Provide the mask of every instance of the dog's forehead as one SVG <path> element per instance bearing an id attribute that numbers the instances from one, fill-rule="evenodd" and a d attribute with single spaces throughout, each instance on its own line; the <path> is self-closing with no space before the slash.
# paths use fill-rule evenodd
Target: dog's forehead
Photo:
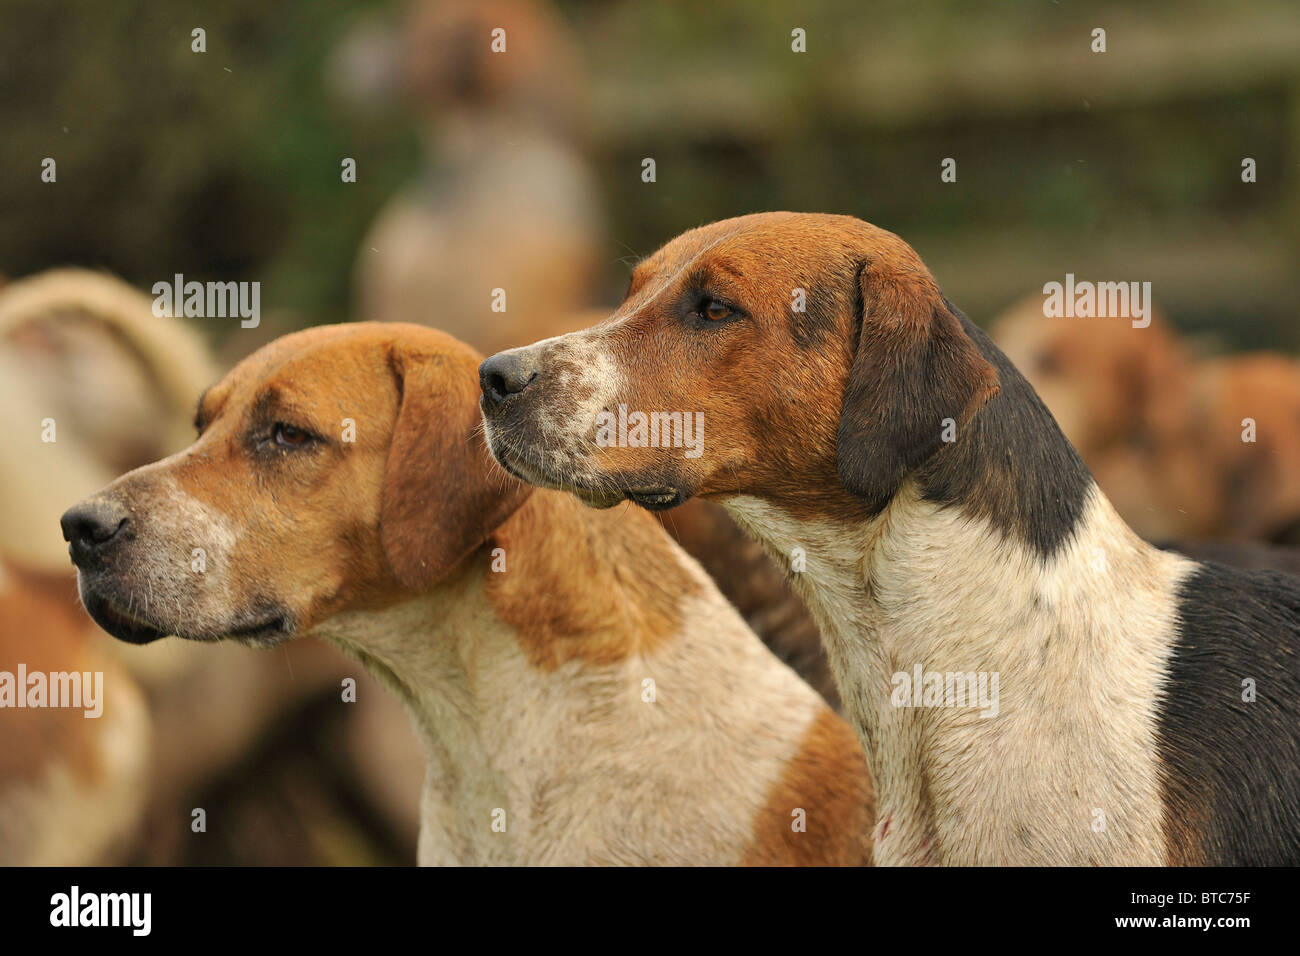
<path id="1" fill-rule="evenodd" d="M 333 387 L 336 379 L 345 374 L 352 357 L 347 350 L 329 346 L 285 346 L 277 342 L 263 348 L 237 365 L 211 392 L 208 397 L 215 401 L 229 401 L 244 402 L 254 394 L 290 385 L 300 389 L 315 389 L 324 393 Z"/>
<path id="2" fill-rule="evenodd" d="M 251 408 L 268 399 L 290 400 L 295 398 L 308 404 L 331 403 L 331 397 L 343 397 L 358 406 L 384 394 L 377 381 L 385 366 L 387 356 L 362 336 L 298 333 L 276 340 L 247 357 L 200 398 L 199 418 L 208 418 L 229 408 Z M 309 333 L 322 333 L 323 329 L 312 329 Z"/>
<path id="3" fill-rule="evenodd" d="M 854 227 L 864 225 L 841 217 L 820 216 L 816 214 L 772 213 L 740 217 L 717 222 L 683 233 L 644 260 L 640 267 L 661 276 L 688 272 L 694 267 L 716 266 L 736 276 L 764 280 L 789 274 L 812 275 L 842 259 L 861 238 Z"/>
<path id="4" fill-rule="evenodd" d="M 398 397 L 403 370 L 413 361 L 434 370 L 433 381 L 445 376 L 446 384 L 477 389 L 479 354 L 454 337 L 430 328 L 402 324 L 360 323 L 313 328 L 281 337 L 248 356 L 200 398 L 199 419 L 210 419 L 228 407 L 243 409 L 283 405 L 308 413 L 315 408 L 323 414 L 364 415 L 388 415 Z"/>

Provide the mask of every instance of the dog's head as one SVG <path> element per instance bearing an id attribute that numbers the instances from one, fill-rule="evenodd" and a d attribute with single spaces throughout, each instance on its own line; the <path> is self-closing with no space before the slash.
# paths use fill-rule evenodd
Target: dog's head
<path id="1" fill-rule="evenodd" d="M 521 502 L 527 493 L 493 464 L 478 432 L 475 375 L 478 355 L 447 335 L 417 326 L 360 324 L 313 329 L 284 337 L 250 356 L 199 400 L 195 444 L 173 456 L 131 472 L 65 513 L 62 520 L 86 609 L 105 630 L 126 641 L 144 643 L 169 634 L 200 640 L 232 638 L 257 646 L 275 645 L 345 609 L 381 606 L 430 587 L 477 547 Z"/>
<path id="2" fill-rule="evenodd" d="M 683 234 L 635 267 L 627 297 L 611 319 L 593 328 L 495 355 L 480 367 L 486 433 L 493 453 L 507 469 L 536 484 L 570 490 L 592 505 L 608 506 L 627 497 L 650 508 L 670 507 L 693 495 L 753 494 L 796 503 L 816 489 L 839 486 L 874 510 L 883 507 L 908 475 L 942 447 L 946 427 L 961 428 L 999 390 L 996 369 L 982 357 L 916 253 L 897 236 L 850 217 L 773 212 L 724 221 Z"/>

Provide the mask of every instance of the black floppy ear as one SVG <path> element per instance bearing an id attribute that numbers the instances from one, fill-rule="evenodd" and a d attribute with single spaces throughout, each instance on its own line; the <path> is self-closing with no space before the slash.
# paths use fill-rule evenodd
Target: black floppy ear
<path id="1" fill-rule="evenodd" d="M 843 398 L 837 445 L 837 470 L 844 486 L 867 501 L 873 510 L 882 510 L 898 489 L 905 477 L 943 446 L 944 419 L 953 419 L 959 431 L 1000 388 L 996 369 L 981 355 L 927 272 L 916 268 L 891 268 L 885 263 L 866 263 L 857 277 L 860 306 L 858 339 Z"/>
<path id="2" fill-rule="evenodd" d="M 477 362 L 441 355 L 392 353 L 390 359 L 399 389 L 399 406 L 385 472 L 380 515 L 380 535 L 385 554 L 400 584 L 411 590 L 427 590 L 481 544 L 521 505 L 532 490 L 504 472 L 491 457 L 482 434 L 478 405 Z"/>

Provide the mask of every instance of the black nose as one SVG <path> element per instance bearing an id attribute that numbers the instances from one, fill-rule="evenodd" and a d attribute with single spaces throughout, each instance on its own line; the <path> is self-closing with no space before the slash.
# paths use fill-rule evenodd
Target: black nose
<path id="1" fill-rule="evenodd" d="M 525 355 L 518 352 L 502 352 L 489 358 L 480 365 L 480 383 L 483 395 L 489 403 L 501 404 L 521 393 L 537 378 L 537 371 L 532 363 Z"/>
<path id="2" fill-rule="evenodd" d="M 125 526 L 128 518 L 125 508 L 112 500 L 92 499 L 74 506 L 62 515 L 61 524 L 64 539 L 70 543 L 69 551 L 73 561 L 78 567 L 84 567 L 94 562 Z"/>

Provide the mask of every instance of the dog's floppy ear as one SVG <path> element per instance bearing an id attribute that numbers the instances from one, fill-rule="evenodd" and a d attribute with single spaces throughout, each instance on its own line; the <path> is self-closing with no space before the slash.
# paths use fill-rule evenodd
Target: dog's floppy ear
<path id="1" fill-rule="evenodd" d="M 924 267 L 892 268 L 884 262 L 864 263 L 857 276 L 860 310 L 858 336 L 844 394 L 837 444 L 837 469 L 843 485 L 878 511 L 893 497 L 905 477 L 943 446 L 944 419 L 953 419 L 959 431 L 1000 388 L 995 368 L 980 354 Z"/>
<path id="2" fill-rule="evenodd" d="M 387 559 L 401 585 L 412 590 L 426 590 L 482 543 L 521 505 L 532 490 L 504 472 L 491 457 L 483 438 L 477 400 L 476 363 L 460 363 L 452 356 L 394 352 L 389 358 L 398 384 L 399 405 L 385 471 L 380 518 L 380 537 Z"/>

